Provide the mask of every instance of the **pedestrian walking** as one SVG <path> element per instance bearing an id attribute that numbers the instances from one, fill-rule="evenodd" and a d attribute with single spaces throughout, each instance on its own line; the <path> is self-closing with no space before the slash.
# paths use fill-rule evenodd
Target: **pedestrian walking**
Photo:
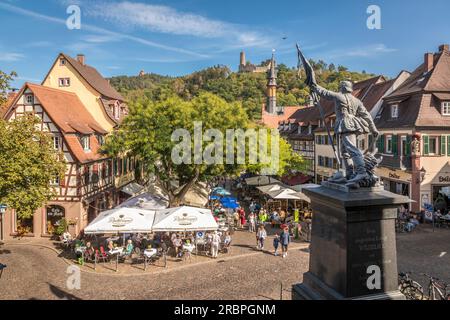
<path id="1" fill-rule="evenodd" d="M 212 236 L 211 243 L 211 255 L 213 258 L 217 258 L 219 249 L 220 241 L 221 241 L 220 236 L 219 236 L 217 231 L 216 230 Z"/>
<path id="2" fill-rule="evenodd" d="M 275 236 L 275 237 L 273 241 L 274 251 L 274 255 L 277 256 L 278 254 L 278 249 L 280 241 L 280 239 L 278 233 Z"/>
<path id="3" fill-rule="evenodd" d="M 264 250 L 264 242 L 267 237 L 267 233 L 264 227 L 264 225 L 261 225 L 257 234 L 258 240 L 258 247 L 260 250 Z"/>
<path id="4" fill-rule="evenodd" d="M 281 242 L 283 258 L 285 258 L 287 257 L 289 242 L 290 244 L 290 237 L 289 230 L 288 228 L 284 228 L 284 229 L 280 236 L 280 242 Z"/>

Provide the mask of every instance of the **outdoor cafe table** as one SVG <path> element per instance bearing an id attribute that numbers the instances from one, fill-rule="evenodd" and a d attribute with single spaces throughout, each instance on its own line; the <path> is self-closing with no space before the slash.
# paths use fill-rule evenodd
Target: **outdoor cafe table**
<path id="1" fill-rule="evenodd" d="M 107 253 L 111 256 L 115 256 L 116 258 L 116 271 L 115 269 L 116 273 L 118 270 L 119 256 L 123 254 L 124 248 L 122 247 L 119 247 L 112 249 Z"/>

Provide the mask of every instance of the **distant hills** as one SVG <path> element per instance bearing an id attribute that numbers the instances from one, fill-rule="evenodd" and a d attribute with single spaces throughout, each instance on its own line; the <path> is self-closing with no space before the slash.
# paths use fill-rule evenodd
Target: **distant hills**
<path id="1" fill-rule="evenodd" d="M 261 106 L 265 102 L 267 81 L 265 73 L 235 73 L 225 66 L 217 65 L 185 76 L 175 77 L 164 76 L 156 74 L 147 74 L 139 76 L 119 76 L 110 78 L 110 83 L 131 102 L 144 98 L 155 100 L 161 100 L 176 94 L 184 99 L 190 99 L 202 91 L 206 91 L 216 94 L 229 102 L 240 101 L 251 119 L 255 120 L 261 118 Z M 278 67 L 278 106 L 287 106 L 306 105 L 309 100 L 309 91 L 304 84 L 305 75 L 303 69 L 299 76 L 297 68 L 290 68 L 281 63 Z M 337 90 L 340 81 L 349 79 L 356 82 L 375 76 L 364 72 L 353 72 L 342 66 L 337 66 L 320 61 L 311 60 L 312 65 L 316 72 L 319 84 L 333 90 Z"/>

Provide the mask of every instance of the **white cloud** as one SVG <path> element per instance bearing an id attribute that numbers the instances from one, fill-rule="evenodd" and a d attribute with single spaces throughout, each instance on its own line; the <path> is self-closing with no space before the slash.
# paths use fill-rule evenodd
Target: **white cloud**
<path id="1" fill-rule="evenodd" d="M 120 40 L 129 40 L 146 46 L 153 47 L 169 51 L 181 53 L 193 56 L 202 57 L 204 58 L 209 56 L 199 53 L 185 49 L 169 46 L 143 38 L 130 35 L 122 33 L 112 31 L 102 28 L 82 23 L 81 29 L 84 30 L 109 36 L 117 37 L 119 41 Z M 25 9 L 12 5 L 0 2 L 0 9 L 1 9 L 18 14 L 29 17 L 53 23 L 61 24 L 66 25 L 66 20 L 42 14 L 29 10 Z"/>
<path id="2" fill-rule="evenodd" d="M 20 53 L 10 52 L 0 52 L 0 61 L 5 62 L 13 62 L 22 60 L 26 56 Z"/>
<path id="3" fill-rule="evenodd" d="M 352 48 L 333 51 L 327 56 L 332 59 L 336 58 L 347 57 L 354 57 L 367 58 L 377 56 L 381 54 L 385 54 L 395 52 L 397 51 L 397 49 L 389 48 L 384 44 L 373 44 L 368 46 L 360 47 L 354 47 Z"/>
<path id="4" fill-rule="evenodd" d="M 106 21 L 121 24 L 122 26 L 140 28 L 154 32 L 178 35 L 184 35 L 205 38 L 219 38 L 231 40 L 239 46 L 264 46 L 268 44 L 268 39 L 264 35 L 252 30 L 248 31 L 244 30 L 246 27 L 219 20 L 211 19 L 197 14 L 181 12 L 174 9 L 168 6 L 147 4 L 127 1 L 119 2 L 91 2 L 83 8 L 83 12 L 87 15 L 93 17 L 100 18 Z"/>

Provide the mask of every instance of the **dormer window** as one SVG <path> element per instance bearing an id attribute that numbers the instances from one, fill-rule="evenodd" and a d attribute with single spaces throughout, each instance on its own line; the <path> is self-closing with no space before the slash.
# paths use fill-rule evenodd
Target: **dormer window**
<path id="1" fill-rule="evenodd" d="M 450 116 L 450 101 L 444 101 L 446 102 L 442 102 L 442 115 L 446 116 Z"/>
<path id="2" fill-rule="evenodd" d="M 34 102 L 34 95 L 32 94 L 29 94 L 25 95 L 25 104 L 30 105 L 32 105 Z"/>
<path id="3" fill-rule="evenodd" d="M 398 105 L 391 105 L 391 118 L 393 119 L 397 119 L 398 117 Z"/>
<path id="4" fill-rule="evenodd" d="M 90 151 L 90 140 L 89 136 L 82 136 L 81 139 L 81 144 L 83 148 L 84 151 Z"/>

